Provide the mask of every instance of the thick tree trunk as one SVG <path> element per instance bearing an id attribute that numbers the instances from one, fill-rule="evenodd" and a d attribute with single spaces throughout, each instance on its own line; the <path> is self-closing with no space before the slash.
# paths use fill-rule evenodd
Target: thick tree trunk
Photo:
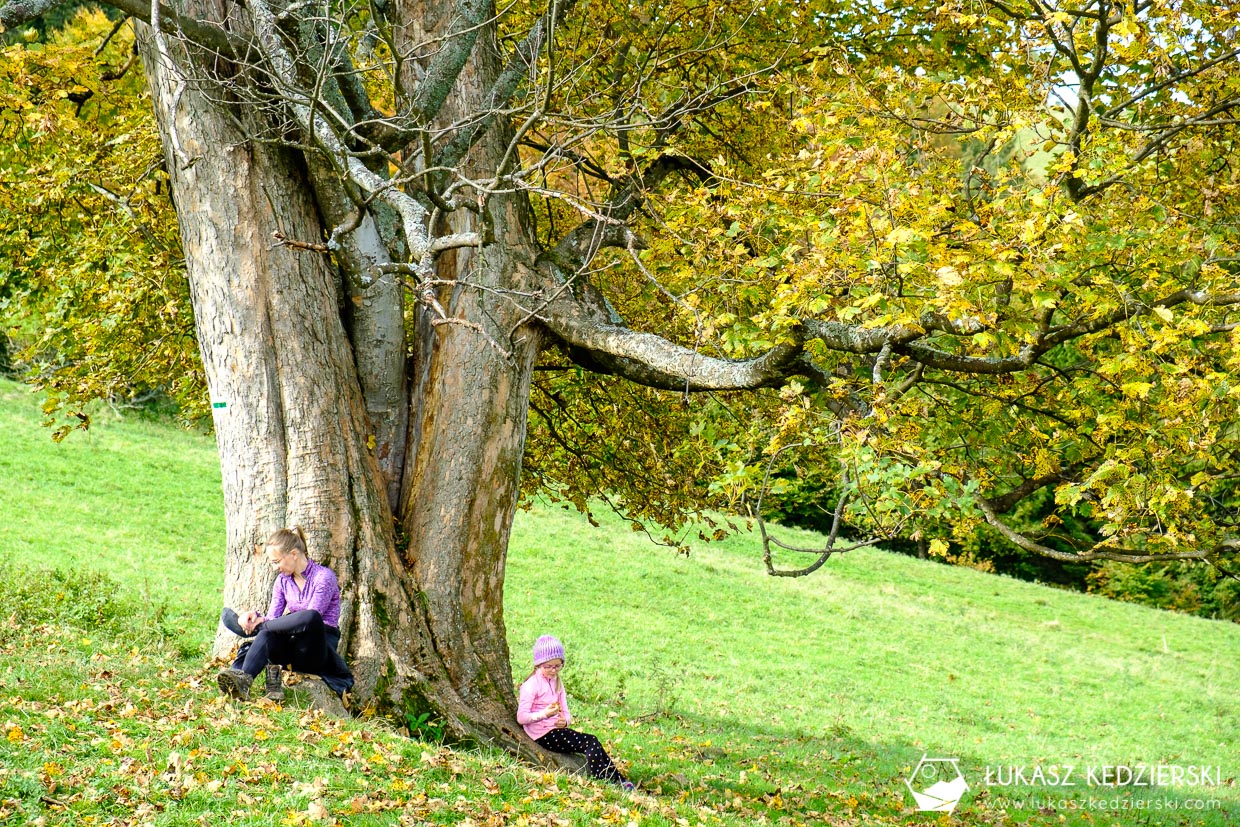
<path id="1" fill-rule="evenodd" d="M 518 728 L 501 604 L 504 560 L 517 491 L 530 378 L 538 343 L 530 331 L 518 331 L 516 345 L 506 339 L 520 318 L 511 305 L 458 285 L 442 297 L 451 314 L 486 319 L 489 334 L 514 354 L 506 358 L 472 327 L 420 323 L 402 504 L 409 547 L 397 552 L 385 480 L 367 440 L 374 434 L 342 315 L 340 278 L 325 255 L 274 245 L 273 234 L 317 243 L 325 232 L 303 156 L 253 139 L 244 110 L 230 112 L 218 89 L 205 96 L 197 83 L 176 91 L 178 78 L 160 59 L 143 26 L 142 53 L 162 134 L 181 233 L 223 471 L 227 529 L 225 604 L 241 609 L 266 607 L 272 576 L 258 546 L 276 528 L 299 523 L 307 533 L 311 556 L 337 571 L 343 591 L 342 645 L 358 679 L 356 698 L 388 711 L 435 714 L 451 737 L 484 740 L 533 757 L 545 758 Z M 453 272 L 497 284 L 524 270 L 517 252 L 527 244 L 522 203 L 498 200 L 488 209 L 500 243 L 454 258 Z M 221 629 L 214 650 L 221 655 L 236 641 Z M 198 8 L 200 16 L 223 20 L 222 9 Z M 173 131 L 190 164 L 174 152 Z"/>
<path id="2" fill-rule="evenodd" d="M 510 699 L 514 694 L 501 604 L 509 533 L 518 498 L 519 474 L 524 448 L 531 378 L 539 343 L 537 331 L 522 324 L 526 315 L 506 291 L 537 289 L 526 281 L 533 258 L 527 200 L 522 195 L 506 194 L 487 197 L 478 212 L 459 207 L 431 231 L 439 234 L 478 233 L 486 242 L 480 249 L 462 248 L 439 256 L 436 275 L 444 284 L 436 295 L 449 320 L 421 314 L 416 334 L 410 438 L 400 519 L 414 576 L 425 597 L 433 636 L 440 648 L 451 684 L 467 705 L 489 717 L 502 712 L 492 709 L 493 698 Z M 435 111 L 435 127 L 450 135 L 454 126 L 489 110 L 488 94 L 501 69 L 494 32 L 492 3 L 427 4 L 402 0 L 397 5 L 400 19 L 419 22 L 395 32 L 412 53 L 420 42 L 441 43 L 429 64 L 456 50 L 462 67 L 449 87 L 436 90 L 434 72 L 420 79 L 411 61 L 405 65 L 407 89 L 420 83 L 420 100 Z M 498 127 L 485 135 L 458 167 L 458 173 L 472 180 L 485 180 L 497 174 L 512 132 Z"/>

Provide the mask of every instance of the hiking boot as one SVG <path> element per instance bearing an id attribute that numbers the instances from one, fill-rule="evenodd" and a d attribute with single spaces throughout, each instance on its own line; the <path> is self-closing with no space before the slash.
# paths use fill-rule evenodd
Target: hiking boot
<path id="1" fill-rule="evenodd" d="M 268 664 L 265 668 L 265 686 L 266 690 L 265 697 L 270 700 L 275 701 L 283 701 L 285 697 L 281 679 L 281 666 L 278 664 Z"/>
<path id="2" fill-rule="evenodd" d="M 240 669 L 230 668 L 219 673 L 217 680 L 219 687 L 225 695 L 238 700 L 248 700 L 250 696 L 250 689 L 254 678 Z"/>
<path id="3" fill-rule="evenodd" d="M 221 611 L 221 622 L 227 630 L 242 638 L 252 637 L 254 633 L 247 633 L 240 624 L 238 614 L 230 608 L 226 607 Z"/>

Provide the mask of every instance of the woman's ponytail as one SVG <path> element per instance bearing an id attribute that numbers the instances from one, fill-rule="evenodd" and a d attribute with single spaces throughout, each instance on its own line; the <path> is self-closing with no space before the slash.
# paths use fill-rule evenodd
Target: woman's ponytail
<path id="1" fill-rule="evenodd" d="M 267 548 L 283 553 L 292 550 L 297 550 L 302 554 L 308 556 L 305 535 L 299 525 L 294 525 L 291 529 L 287 528 L 280 529 L 273 533 L 266 543 Z"/>

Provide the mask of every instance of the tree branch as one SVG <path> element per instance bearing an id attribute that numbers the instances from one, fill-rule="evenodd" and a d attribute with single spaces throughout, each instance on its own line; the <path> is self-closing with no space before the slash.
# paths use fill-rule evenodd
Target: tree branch
<path id="1" fill-rule="evenodd" d="M 246 41 L 228 32 L 217 24 L 180 15 L 170 6 L 159 4 L 159 22 L 161 31 L 170 34 L 183 36 L 193 43 L 231 58 L 242 59 L 250 50 Z M 12 28 L 29 22 L 53 9 L 65 4 L 71 0 L 9 0 L 0 6 L 0 24 L 5 28 Z M 152 5 L 144 0 L 100 0 L 104 3 L 146 23 L 151 23 Z"/>
<path id="2" fill-rule="evenodd" d="M 742 360 L 728 360 L 705 356 L 698 352 L 675 344 L 662 337 L 625 328 L 552 313 L 542 318 L 548 328 L 568 345 L 568 355 L 576 363 L 596 372 L 621 376 L 637 383 L 666 390 L 692 392 L 751 389 L 778 386 L 794 373 L 795 358 L 800 352 L 800 345 L 779 345 L 760 356 Z"/>
<path id="3" fill-rule="evenodd" d="M 391 182 L 370 170 L 361 160 L 350 152 L 340 138 L 323 119 L 302 101 L 313 99 L 297 82 L 295 62 L 282 43 L 275 16 L 264 0 L 251 0 L 250 5 L 257 45 L 270 67 L 270 77 L 283 95 L 286 108 L 304 134 L 318 144 L 327 160 L 341 176 L 347 178 L 364 191 L 387 204 L 400 216 L 412 260 L 430 268 L 431 258 L 427 210 L 415 199 L 398 188 Z"/>
<path id="4" fill-rule="evenodd" d="M 1042 476 L 1024 480 L 1004 494 L 992 497 L 987 500 L 991 507 L 998 513 L 1007 512 L 1026 497 L 1048 485 L 1068 480 L 1072 477 L 1072 473 L 1084 467 L 1086 463 L 1076 463 L 1066 468 Z"/>
<path id="5" fill-rule="evenodd" d="M 11 29 L 29 22 L 58 7 L 67 4 L 71 0 L 11 0 L 0 7 L 0 25 L 5 29 Z"/>
<path id="6" fill-rule="evenodd" d="M 538 54 L 551 36 L 555 28 L 579 0 L 563 0 L 553 4 L 546 14 L 541 17 L 515 50 L 479 110 L 485 113 L 480 118 L 460 128 L 450 141 L 437 154 L 430 166 L 434 168 L 451 168 L 456 166 L 469 150 L 496 121 L 536 62 Z"/>
<path id="7" fill-rule="evenodd" d="M 768 575 L 780 577 L 802 577 L 817 571 L 834 553 L 842 553 L 877 544 L 880 538 L 873 538 L 841 547 L 836 546 L 843 523 L 843 514 L 849 498 L 847 493 L 848 479 L 842 479 L 837 504 L 832 516 L 832 523 L 826 542 L 822 548 L 809 548 L 794 546 L 784 543 L 769 535 L 765 520 L 762 515 L 762 505 L 769 488 L 771 472 L 776 459 L 786 451 L 800 447 L 806 447 L 806 442 L 782 446 L 769 458 L 765 471 L 763 483 L 755 508 L 755 515 L 758 523 L 763 549 L 762 559 Z M 773 563 L 771 548 L 772 544 L 786 550 L 819 555 L 817 560 L 803 568 L 791 570 L 776 569 Z"/>
<path id="8" fill-rule="evenodd" d="M 428 67 L 419 82 L 417 91 L 411 103 L 412 115 L 424 124 L 429 123 L 438 114 L 473 50 L 483 25 L 487 20 L 491 4 L 485 0 L 457 0 L 454 10 L 454 25 L 446 37 L 446 41 Z"/>
<path id="9" fill-rule="evenodd" d="M 988 523 L 995 528 L 1007 539 L 1021 548 L 1039 555 L 1066 562 L 1087 562 L 1097 560 L 1111 560 L 1129 563 L 1138 563 L 1188 559 L 1207 560 L 1226 551 L 1240 548 L 1240 540 L 1227 540 L 1214 549 L 1179 553 L 1153 554 L 1121 551 L 1097 550 L 1078 552 L 1065 552 L 1042 545 L 1015 531 L 1000 519 L 991 503 L 984 498 L 979 498 L 977 502 Z"/>

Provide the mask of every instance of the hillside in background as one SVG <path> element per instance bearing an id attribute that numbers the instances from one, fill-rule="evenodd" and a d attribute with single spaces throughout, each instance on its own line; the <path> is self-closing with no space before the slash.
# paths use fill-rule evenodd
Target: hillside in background
<path id="1" fill-rule="evenodd" d="M 485 823 L 484 808 L 501 823 L 542 823 L 543 813 L 569 813 L 571 824 L 612 820 L 654 824 L 853 823 L 924 823 L 904 783 L 923 755 L 955 757 L 971 787 L 951 823 L 1226 825 L 1240 821 L 1236 757 L 1240 752 L 1240 628 L 873 550 L 837 557 L 810 579 L 786 580 L 762 575 L 758 541 L 746 533 L 677 557 L 611 517 L 592 529 L 581 516 L 542 504 L 518 516 L 509 559 L 506 616 L 517 681 L 525 677 L 530 643 L 541 632 L 561 635 L 570 653 L 566 679 L 581 728 L 599 733 L 654 798 L 627 803 L 578 782 L 547 780 L 490 755 L 436 758 L 435 748 L 398 738 L 377 722 L 352 721 L 332 739 L 372 738 L 385 761 L 350 763 L 327 748 L 308 752 L 297 734 L 309 725 L 302 711 L 261 709 L 248 716 L 224 711 L 202 660 L 220 605 L 223 538 L 220 474 L 211 438 L 101 412 L 92 428 L 56 446 L 39 426 L 37 403 L 23 386 L 0 382 L 0 606 L 0 765 L 0 824 L 27 824 L 39 812 L 52 823 L 127 823 L 187 824 L 214 812 L 218 823 L 287 823 L 317 798 L 292 784 L 328 775 L 332 783 L 316 794 L 346 823 L 394 823 L 420 792 L 451 804 L 429 821 Z M 1219 785 L 1083 788 L 1003 787 L 985 781 L 999 767 L 1141 765 L 1219 767 Z M 234 764 L 257 715 L 286 779 L 260 797 Z M 158 785 L 180 726 L 187 734 L 179 756 L 196 749 L 203 779 L 184 800 Z M 107 790 L 136 783 L 121 769 L 148 767 L 148 798 L 165 804 L 145 822 Z M 352 801 L 402 802 L 346 822 Z M 1090 800 L 1152 809 L 1070 809 Z M 144 718 L 149 708 L 173 728 L 170 734 Z M 81 738 L 64 727 L 75 719 L 92 738 Z M 107 579 L 83 588 L 92 571 Z"/>

